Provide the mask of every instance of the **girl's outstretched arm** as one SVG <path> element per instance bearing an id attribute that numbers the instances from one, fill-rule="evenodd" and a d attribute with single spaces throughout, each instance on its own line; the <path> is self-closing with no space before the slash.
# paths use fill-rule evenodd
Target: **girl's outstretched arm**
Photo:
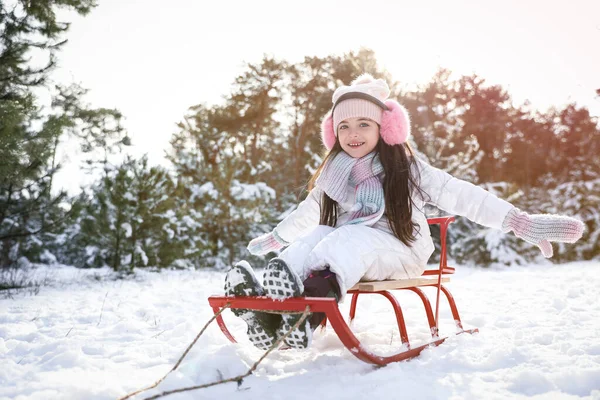
<path id="1" fill-rule="evenodd" d="M 251 254 L 258 255 L 263 255 L 273 251 L 279 250 L 292 242 L 306 230 L 319 224 L 320 216 L 320 199 L 322 194 L 322 190 L 318 188 L 314 188 L 309 194 L 306 199 L 301 202 L 296 209 L 280 222 L 274 230 L 250 241 L 248 248 Z"/>
<path id="2" fill-rule="evenodd" d="M 481 225 L 501 230 L 504 219 L 510 210 L 514 208 L 512 204 L 473 184 L 456 178 L 444 171 L 434 167 L 417 158 L 417 165 L 420 176 L 420 187 L 431 198 L 424 198 L 425 201 L 453 214 L 463 216 Z"/>
<path id="3" fill-rule="evenodd" d="M 508 232 L 513 231 L 517 237 L 521 238 L 539 247 L 545 257 L 551 257 L 553 253 L 550 241 L 574 243 L 582 236 L 584 228 L 584 222 L 571 217 L 547 214 L 540 214 L 530 215 L 521 211 L 506 201 L 501 199 L 480 187 L 456 178 L 445 172 L 417 159 L 417 163 L 421 178 L 421 189 L 431 197 L 427 201 L 448 212 L 466 217 L 479 224 Z"/>

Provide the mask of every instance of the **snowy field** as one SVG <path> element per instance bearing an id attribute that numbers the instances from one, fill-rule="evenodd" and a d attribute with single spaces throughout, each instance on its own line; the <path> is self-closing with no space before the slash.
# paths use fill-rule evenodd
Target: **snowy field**
<path id="1" fill-rule="evenodd" d="M 499 269 L 461 268 L 448 286 L 455 296 L 465 327 L 479 327 L 479 334 L 452 336 L 440 347 L 427 349 L 416 359 L 377 368 L 359 361 L 342 346 L 331 328 L 315 334 L 312 348 L 306 351 L 288 350 L 271 353 L 239 388 L 233 383 L 166 397 L 172 399 L 489 399 L 600 399 L 600 262 L 581 262 L 561 265 L 537 265 Z M 170 369 L 212 314 L 206 299 L 210 294 L 222 294 L 223 273 L 207 271 L 168 271 L 160 273 L 140 272 L 131 280 L 113 280 L 108 270 L 88 271 L 65 267 L 50 273 L 51 286 L 42 288 L 38 295 L 22 294 L 0 300 L 0 399 L 114 399 L 155 382 Z M 177 370 L 157 388 L 134 397 L 142 399 L 165 390 L 200 384 L 245 373 L 263 353 L 251 346 L 245 336 L 244 324 L 227 311 L 225 317 L 241 344 L 230 344 L 215 324 L 207 330 Z M 389 354 L 401 346 L 391 307 L 380 296 L 366 295 L 361 297 L 353 329 L 367 347 Z M 401 291 L 398 296 L 405 312 L 410 339 L 413 345 L 425 343 L 428 336 L 425 315 L 416 295 Z M 449 309 L 442 307 L 441 335 L 451 334 L 454 330 Z M 341 307 L 346 316 L 349 308 L 349 299 Z"/>

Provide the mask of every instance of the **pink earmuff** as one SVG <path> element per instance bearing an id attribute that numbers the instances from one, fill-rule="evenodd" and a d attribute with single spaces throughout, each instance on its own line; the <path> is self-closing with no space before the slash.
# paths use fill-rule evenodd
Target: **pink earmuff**
<path id="1" fill-rule="evenodd" d="M 323 143 L 328 150 L 332 149 L 336 141 L 336 137 L 333 125 L 333 119 L 331 111 L 326 114 L 324 119 L 321 124 L 321 134 Z"/>
<path id="2" fill-rule="evenodd" d="M 396 101 L 392 100 L 386 100 L 385 103 L 389 110 L 383 112 L 380 128 L 380 134 L 382 138 L 387 144 L 392 145 L 402 144 L 402 143 L 406 142 L 410 133 L 410 118 L 406 109 Z"/>
<path id="3" fill-rule="evenodd" d="M 396 145 L 406 142 L 410 133 L 410 118 L 406 109 L 396 101 L 392 100 L 386 100 L 385 103 L 389 110 L 383 111 L 380 127 L 380 134 L 382 139 L 389 145 Z M 331 112 L 328 112 L 321 124 L 321 134 L 323 143 L 329 151 L 334 146 L 336 139 L 335 131 L 333 125 L 333 118 Z"/>

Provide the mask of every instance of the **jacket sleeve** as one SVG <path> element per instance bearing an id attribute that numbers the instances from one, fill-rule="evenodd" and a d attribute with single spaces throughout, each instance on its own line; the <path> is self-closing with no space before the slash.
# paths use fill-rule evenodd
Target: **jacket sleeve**
<path id="1" fill-rule="evenodd" d="M 450 213 L 463 216 L 481 225 L 494 228 L 501 229 L 505 216 L 514 206 L 506 201 L 481 188 L 470 183 L 456 178 L 445 172 L 430 165 L 423 161 L 416 158 L 420 176 L 421 188 L 430 198 L 425 197 L 424 201 L 432 204 Z"/>
<path id="2" fill-rule="evenodd" d="M 322 194 L 322 190 L 318 188 L 314 188 L 305 199 L 299 204 L 297 208 L 278 224 L 275 229 L 276 234 L 288 243 L 295 241 L 305 231 L 310 228 L 318 226 L 320 219 L 320 205 Z"/>

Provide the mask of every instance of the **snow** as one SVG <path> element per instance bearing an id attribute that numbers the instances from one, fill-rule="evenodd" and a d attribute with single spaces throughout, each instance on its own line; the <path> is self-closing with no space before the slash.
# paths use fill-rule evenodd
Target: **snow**
<path id="1" fill-rule="evenodd" d="M 130 238 L 132 234 L 132 229 L 131 224 L 125 222 L 121 224 L 121 228 L 125 231 L 125 236 L 128 238 Z"/>
<path id="2" fill-rule="evenodd" d="M 135 253 L 139 255 L 141 258 L 144 265 L 147 266 L 148 264 L 148 258 L 146 254 L 142 248 L 138 245 L 135 248 Z"/>
<path id="3" fill-rule="evenodd" d="M 219 193 L 215 188 L 213 182 L 208 182 L 200 186 L 196 184 L 190 186 L 190 190 L 192 194 L 190 198 L 190 202 L 194 201 L 196 197 L 201 197 L 207 194 L 213 199 L 217 199 L 219 197 Z"/>
<path id="4" fill-rule="evenodd" d="M 233 383 L 165 397 L 169 399 L 361 399 L 365 398 L 452 399 L 600 399 L 600 298 L 600 262 L 576 262 L 562 265 L 534 265 L 506 268 L 481 268 L 459 267 L 448 286 L 456 299 L 465 328 L 478 327 L 481 333 L 454 335 L 454 323 L 448 308 L 442 305 L 440 334 L 450 338 L 439 347 L 427 349 L 416 359 L 379 368 L 362 362 L 343 346 L 330 327 L 324 332 L 316 331 L 311 348 L 305 351 L 289 350 L 271 353 L 239 388 Z M 51 277 L 51 285 L 41 288 L 38 295 L 20 293 L 0 301 L 0 399 L 114 399 L 153 383 L 169 371 L 213 313 L 206 302 L 209 295 L 223 293 L 223 272 L 201 270 L 139 271 L 129 280 L 116 279 L 109 269 L 88 270 L 63 267 L 51 269 L 40 268 L 37 273 Z M 156 388 L 135 397 L 141 399 L 165 390 L 200 384 L 244 374 L 263 353 L 249 344 L 242 321 L 226 310 L 224 317 L 240 344 L 229 343 L 215 323 L 209 327 L 176 371 Z M 382 296 L 362 295 L 358 303 L 357 318 L 351 327 L 366 348 L 389 355 L 401 348 L 392 308 Z M 397 292 L 404 311 L 411 343 L 416 346 L 428 341 L 428 328 L 422 306 L 412 292 Z M 344 315 L 348 314 L 349 300 L 340 306 Z"/>
<path id="5" fill-rule="evenodd" d="M 276 198 L 276 192 L 271 188 L 264 182 L 260 182 L 249 184 L 242 183 L 236 180 L 233 180 L 230 190 L 230 195 L 237 200 L 255 200 L 264 198 L 265 202 Z"/>

